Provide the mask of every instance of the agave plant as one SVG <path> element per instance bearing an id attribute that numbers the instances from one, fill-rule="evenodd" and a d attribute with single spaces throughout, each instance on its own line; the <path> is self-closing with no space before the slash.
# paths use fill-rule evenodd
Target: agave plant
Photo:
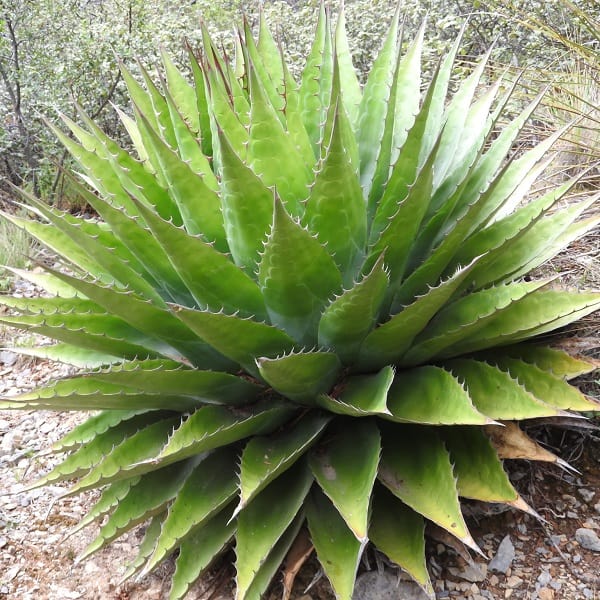
<path id="1" fill-rule="evenodd" d="M 80 166 L 80 191 L 101 218 L 93 221 L 59 212 L 30 197 L 24 202 L 39 219 L 31 220 L 5 215 L 63 258 L 65 267 L 16 273 L 43 286 L 49 294 L 41 299 L 3 298 L 12 313 L 1 322 L 50 337 L 59 343 L 26 352 L 83 367 L 84 372 L 2 402 L 1 408 L 97 411 L 54 446 L 67 457 L 35 485 L 74 479 L 69 495 L 100 487 L 103 493 L 78 527 L 101 520 L 100 533 L 83 554 L 90 555 L 138 524 L 148 522 L 138 555 L 125 575 L 146 574 L 169 555 L 177 555 L 170 598 L 180 598 L 221 552 L 235 545 L 237 599 L 260 598 L 302 528 L 307 528 L 317 556 L 338 598 L 351 599 L 359 558 L 369 540 L 432 594 L 424 553 L 424 523 L 434 523 L 477 551 L 461 512 L 460 497 L 505 504 L 532 511 L 509 482 L 500 460 L 541 454 L 515 422 L 599 408 L 565 380 L 594 368 L 594 362 L 528 341 L 600 308 L 600 294 L 563 291 L 551 279 L 529 280 L 525 275 L 599 222 L 599 217 L 579 219 L 594 197 L 552 210 L 575 184 L 573 180 L 525 204 L 520 202 L 545 166 L 556 135 L 506 160 L 535 102 L 500 132 L 495 127 L 510 94 L 498 82 L 478 92 L 485 58 L 446 101 L 458 41 L 441 61 L 421 98 L 422 30 L 401 54 L 397 15 L 362 90 L 356 79 L 340 13 L 335 30 L 322 8 L 315 39 L 299 84 L 291 76 L 264 21 L 256 42 L 245 25 L 232 62 L 220 56 L 206 33 L 200 58 L 190 51 L 191 84 L 166 55 L 159 85 L 141 68 L 142 85 L 124 68 L 134 116 L 119 112 L 138 156 L 126 153 L 82 112 L 83 127 L 63 117 L 74 138 L 55 130 Z"/>

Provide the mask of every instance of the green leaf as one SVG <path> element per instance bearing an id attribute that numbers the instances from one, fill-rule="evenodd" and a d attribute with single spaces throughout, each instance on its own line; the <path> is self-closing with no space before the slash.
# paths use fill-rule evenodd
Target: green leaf
<path id="1" fill-rule="evenodd" d="M 380 485 L 375 491 L 371 523 L 369 530 L 369 537 L 379 550 L 383 552 L 410 575 L 423 589 L 428 596 L 433 596 L 433 589 L 426 566 L 425 553 L 424 522 L 422 516 L 400 501 Z"/>
<path id="2" fill-rule="evenodd" d="M 235 463 L 237 455 L 235 448 L 221 448 L 204 457 L 186 479 L 170 507 L 154 552 L 145 567 L 143 573 L 147 573 L 194 533 L 202 531 L 206 523 L 210 524 L 212 518 L 221 513 L 234 497 L 237 489 L 235 471 Z M 222 517 L 231 515 L 226 509 L 223 516 L 218 517 L 217 523 L 222 523 Z M 212 527 L 209 531 L 214 537 L 216 533 Z"/>
<path id="3" fill-rule="evenodd" d="M 5 349 L 14 353 L 59 362 L 80 368 L 94 368 L 108 365 L 120 362 L 121 358 L 118 356 L 78 347 L 74 345 L 62 343 L 34 348 L 18 347 L 5 347 Z"/>
<path id="4" fill-rule="evenodd" d="M 395 421 L 437 425 L 450 425 L 461 424 L 480 425 L 489 424 L 491 419 L 474 407 L 471 397 L 457 379 L 443 369 L 436 366 L 422 366 L 397 373 L 388 395 L 389 418 Z"/>
<path id="5" fill-rule="evenodd" d="M 362 375 L 348 377 L 344 382 L 340 384 L 339 389 L 334 388 L 329 396 L 321 395 L 317 400 L 317 404 L 335 413 L 353 416 L 380 415 L 390 415 L 387 405 L 389 391 L 394 379 L 394 371 L 392 367 L 387 366 L 377 373 L 372 375 Z"/>
<path id="6" fill-rule="evenodd" d="M 139 481 L 130 487 L 126 495 L 119 502 L 117 506 L 103 524 L 98 535 L 86 548 L 77 560 L 82 560 L 106 546 L 112 541 L 137 525 L 158 514 L 165 512 L 168 502 L 177 496 L 189 475 L 199 462 L 197 456 L 184 463 L 162 469 L 143 475 Z"/>
<path id="7" fill-rule="evenodd" d="M 452 348 L 454 344 L 460 344 L 463 339 L 467 339 L 472 335 L 500 316 L 516 302 L 530 293 L 548 284 L 552 280 L 540 280 L 542 281 L 524 282 L 497 286 L 464 296 L 444 307 L 428 324 L 421 334 L 415 339 L 413 347 L 409 349 L 402 359 L 401 364 L 413 364 L 425 361 L 439 355 L 444 355 L 447 348 Z"/>
<path id="8" fill-rule="evenodd" d="M 277 358 L 270 358 L 260 357 L 255 360 L 260 374 L 269 385 L 286 397 L 301 403 L 313 404 L 318 395 L 330 389 L 336 380 L 341 368 L 341 364 L 336 354 L 323 351 L 314 351 L 291 354 Z"/>
<path id="9" fill-rule="evenodd" d="M 86 474 L 119 444 L 132 435 L 165 417 L 165 413 L 156 412 L 152 411 L 122 419 L 116 422 L 105 419 L 101 421 L 94 419 L 93 437 L 89 437 L 91 433 L 88 422 L 84 432 L 80 429 L 76 438 L 81 439 L 83 433 L 84 444 L 72 452 L 46 475 L 34 483 L 30 488 L 36 488 L 53 482 L 71 480 Z M 113 416 L 117 411 L 109 411 L 109 415 Z M 59 449 L 65 449 L 65 445 L 61 445 Z"/>
<path id="10" fill-rule="evenodd" d="M 160 451 L 147 456 L 146 471 L 178 461 L 196 454 L 231 444 L 246 437 L 270 433 L 287 420 L 293 411 L 290 407 L 270 401 L 266 404 L 260 405 L 255 404 L 243 411 L 217 406 L 206 406 L 197 410 L 169 437 L 168 441 Z"/>
<path id="11" fill-rule="evenodd" d="M 200 366 L 217 370 L 228 370 L 232 368 L 232 364 L 203 341 L 186 326 L 170 311 L 152 304 L 131 293 L 117 291 L 113 287 L 103 286 L 74 277 L 60 271 L 51 271 L 58 277 L 96 302 L 110 313 L 121 316 L 123 320 L 123 338 L 133 342 L 139 340 L 153 350 L 182 363 L 181 354 Z M 147 351 L 131 358 L 144 358 L 151 352 Z M 74 324 L 69 314 L 68 325 Z"/>
<path id="12" fill-rule="evenodd" d="M 244 508 L 262 489 L 291 466 L 319 439 L 331 418 L 324 415 L 307 413 L 294 425 L 285 431 L 266 437 L 254 437 L 246 445 L 242 454 L 240 469 L 240 501 L 234 515 Z"/>
<path id="13" fill-rule="evenodd" d="M 120 581 L 123 582 L 129 579 L 143 568 L 147 560 L 152 553 L 161 531 L 163 522 L 166 515 L 166 510 L 154 516 L 144 530 L 144 536 L 139 546 L 135 559 L 128 563 L 126 570 Z"/>
<path id="14" fill-rule="evenodd" d="M 350 423 L 338 420 L 337 427 L 328 429 L 328 435 L 310 455 L 310 466 L 314 477 L 362 546 L 368 541 L 367 532 L 370 501 L 373 485 L 376 477 L 381 447 L 380 435 L 375 422 L 370 420 L 354 421 Z"/>
<path id="15" fill-rule="evenodd" d="M 334 109 L 333 128 L 330 141 L 326 139 L 327 147 L 326 155 L 319 165 L 306 205 L 302 221 L 306 226 L 328 250 L 333 257 L 346 285 L 350 284 L 364 257 L 364 248 L 366 241 L 366 209 L 359 181 L 353 164 L 344 144 L 344 136 L 353 134 L 348 123 L 346 134 L 342 130 L 346 121 L 340 114 L 342 107 L 338 101 Z"/>
<path id="16" fill-rule="evenodd" d="M 319 322 L 318 337 L 319 344 L 324 347 L 333 349 L 343 363 L 351 363 L 356 361 L 359 349 L 364 339 L 376 323 L 389 281 L 384 265 L 384 257 L 380 256 L 370 273 L 339 296 L 324 310 Z"/>
<path id="17" fill-rule="evenodd" d="M 276 325 L 282 328 L 297 341 L 310 346 L 315 343 L 319 318 L 323 308 L 332 296 L 340 291 L 342 282 L 340 273 L 328 251 L 314 238 L 288 215 L 281 203 L 276 200 L 273 227 L 265 246 L 259 269 L 258 279 L 271 320 Z"/>
<path id="18" fill-rule="evenodd" d="M 460 496 L 487 502 L 501 502 L 510 504 L 516 502 L 519 496 L 509 480 L 495 450 L 487 437 L 480 428 L 468 427 L 453 427 L 444 429 L 442 434 L 451 458 L 457 478 L 457 488 Z"/>
<path id="19" fill-rule="evenodd" d="M 257 50 L 265 69 L 278 92 L 283 96 L 283 83 L 284 79 L 283 68 L 283 58 L 267 24 L 265 19 L 264 10 L 261 10 L 259 17 L 259 26 Z"/>
<path id="20" fill-rule="evenodd" d="M 335 39 L 334 58 L 337 62 L 339 73 L 340 84 L 342 101 L 351 125 L 355 131 L 358 127 L 359 112 L 362 96 L 362 90 L 354 67 L 346 33 L 344 4 L 342 2 L 337 19 L 335 33 Z"/>
<path id="21" fill-rule="evenodd" d="M 323 3 L 321 2 L 317 27 L 309 55 L 302 72 L 300 91 L 300 104 L 305 127 L 313 146 L 314 154 L 318 155 L 319 146 L 321 138 L 321 127 L 325 120 L 330 100 L 333 68 L 332 46 L 329 19 Z"/>
<path id="22" fill-rule="evenodd" d="M 234 316 L 200 311 L 178 307 L 174 307 L 175 313 L 187 327 L 223 355 L 242 365 L 246 370 L 252 373 L 257 373 L 255 362 L 256 356 L 275 357 L 292 350 L 294 342 L 286 333 L 275 327 L 249 319 L 244 319 Z"/>
<path id="23" fill-rule="evenodd" d="M 370 332 L 361 346 L 359 360 L 360 367 L 368 369 L 380 368 L 384 365 L 397 362 L 410 347 L 417 335 L 423 330 L 434 316 L 448 301 L 462 282 L 466 279 L 476 263 L 474 261 L 434 288 L 430 289 L 423 295 L 394 315 L 387 321 Z"/>
<path id="24" fill-rule="evenodd" d="M 351 600 L 359 561 L 365 546 L 355 536 L 337 510 L 326 496 L 315 487 L 306 500 L 306 510 L 310 534 L 320 562 L 333 588 L 337 598 L 341 600 Z"/>
<path id="25" fill-rule="evenodd" d="M 486 359 L 493 365 L 506 372 L 536 398 L 554 407 L 564 410 L 587 411 L 600 411 L 600 403 L 591 397 L 587 397 L 576 388 L 553 374 L 543 370 L 537 366 L 515 358 L 509 358 L 499 353 L 494 357 Z"/>
<path id="26" fill-rule="evenodd" d="M 299 533 L 301 527 L 304 520 L 304 515 L 301 511 L 295 518 L 287 529 L 279 539 L 267 557 L 262 563 L 254 577 L 253 581 L 245 595 L 244 600 L 261 600 L 265 593 L 275 574 L 290 551 L 291 547 Z"/>
<path id="27" fill-rule="evenodd" d="M 94 381 L 115 383 L 124 386 L 143 392 L 164 394 L 174 396 L 185 396 L 202 403 L 215 404 L 235 405 L 249 403 L 256 399 L 262 388 L 248 380 L 232 374 L 215 371 L 188 369 L 176 364 L 165 361 L 148 361 L 149 365 L 144 362 L 133 363 L 122 368 L 114 367 L 107 371 L 85 375 Z"/>
<path id="28" fill-rule="evenodd" d="M 223 216 L 228 243 L 234 261 L 249 275 L 255 277 L 260 255 L 273 221 L 274 194 L 236 153 L 226 137 L 220 132 L 219 138 L 222 166 L 221 196 Z"/>
<path id="29" fill-rule="evenodd" d="M 461 512 L 452 464 L 448 453 L 438 435 L 431 429 L 403 427 L 402 436 L 396 435 L 395 428 L 383 434 L 383 450 L 378 479 L 397 497 L 416 511 L 448 531 L 474 550 L 479 551 L 478 547 L 468 531 Z"/>
<path id="30" fill-rule="evenodd" d="M 506 346 L 501 349 L 501 356 L 508 356 L 517 358 L 527 363 L 532 364 L 545 371 L 552 373 L 554 376 L 568 380 L 577 376 L 589 373 L 600 367 L 600 361 L 588 356 L 572 356 L 563 350 L 535 344 L 520 344 L 512 346 Z"/>
<path id="31" fill-rule="evenodd" d="M 391 125 L 386 116 L 395 112 L 395 101 L 391 90 L 395 88 L 395 75 L 398 51 L 398 32 L 399 10 L 397 10 L 393 19 L 382 47 L 369 72 L 368 78 L 363 91 L 363 95 L 359 110 L 357 139 L 359 144 L 361 183 L 365 197 L 371 197 L 371 189 L 376 176 L 377 166 L 380 152 L 389 152 L 391 148 L 391 130 L 389 131 L 388 148 L 382 143 L 386 135 L 386 124 L 390 130 Z M 390 107 L 390 96 L 392 96 L 392 104 Z M 389 153 L 386 163 L 389 165 Z"/>
<path id="32" fill-rule="evenodd" d="M 189 164 L 180 159 L 174 150 L 170 148 L 168 144 L 158 136 L 144 117 L 139 113 L 139 122 L 141 130 L 145 132 L 148 140 L 148 144 L 151 144 L 169 191 L 179 208 L 186 231 L 191 235 L 201 234 L 207 242 L 214 243 L 216 248 L 221 251 L 227 251 L 227 246 L 219 198 L 216 192 L 205 183 L 203 178 L 194 172 Z"/>
<path id="33" fill-rule="evenodd" d="M 248 162 L 253 170 L 267 187 L 274 187 L 277 194 L 290 214 L 296 217 L 301 215 L 301 202 L 308 196 L 308 186 L 313 179 L 309 168 L 304 162 L 300 153 L 296 148 L 291 137 L 287 133 L 269 101 L 257 76 L 254 67 L 251 63 L 249 70 L 249 78 L 251 106 L 248 152 Z"/>
<path id="34" fill-rule="evenodd" d="M 211 122 L 208 105 L 205 77 L 192 48 L 188 45 L 187 52 L 191 67 L 194 83 L 193 88 L 195 91 L 199 122 L 200 143 L 203 154 L 210 158 L 213 154 L 212 141 Z"/>
<path id="35" fill-rule="evenodd" d="M 304 462 L 297 464 L 277 478 L 267 487 L 239 514 L 236 538 L 236 572 L 237 596 L 241 599 L 249 597 L 247 595 L 259 570 L 278 541 L 299 512 L 312 483 L 312 477 Z M 265 514 L 270 517 L 265 520 Z"/>
<path id="36" fill-rule="evenodd" d="M 468 392 L 478 410 L 493 419 L 504 420 L 517 420 L 549 416 L 555 416 L 563 412 L 539 400 L 530 393 L 515 379 L 508 374 L 487 363 L 471 359 L 456 359 L 445 363 L 445 367 L 466 386 Z"/>
<path id="37" fill-rule="evenodd" d="M 179 545 L 179 554 L 176 560 L 176 568 L 173 576 L 169 599 L 176 600 L 183 598 L 191 586 L 211 564 L 217 555 L 222 552 L 234 535 L 237 523 L 231 519 L 231 511 L 228 506 L 199 527 L 186 535 Z"/>
<path id="38" fill-rule="evenodd" d="M 79 493 L 140 474 L 146 473 L 156 468 L 149 468 L 144 461 L 156 455 L 165 444 L 174 429 L 181 423 L 181 417 L 173 417 L 159 421 L 144 428 L 127 438 L 106 455 L 102 461 L 83 477 L 69 490 L 68 495 Z"/>
<path id="39" fill-rule="evenodd" d="M 141 211 L 154 235 L 163 248 L 174 268 L 201 308 L 216 311 L 224 310 L 233 313 L 239 311 L 242 316 L 256 316 L 259 320 L 267 316 L 260 290 L 254 281 L 234 264 L 226 255 L 222 254 L 211 245 L 198 238 L 189 235 L 182 229 L 176 227 L 140 206 Z"/>

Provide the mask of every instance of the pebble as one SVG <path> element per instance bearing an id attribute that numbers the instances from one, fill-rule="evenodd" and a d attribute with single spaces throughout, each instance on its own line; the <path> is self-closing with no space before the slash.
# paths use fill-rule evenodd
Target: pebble
<path id="1" fill-rule="evenodd" d="M 553 589 L 544 587 L 545 588 L 541 588 L 538 592 L 538 596 L 539 600 L 554 600 L 555 596 L 555 593 Z"/>
<path id="2" fill-rule="evenodd" d="M 600 552 L 600 539 L 595 531 L 591 529 L 584 528 L 580 528 L 576 530 L 575 537 L 576 541 L 584 548 L 596 552 Z"/>
<path id="3" fill-rule="evenodd" d="M 513 544 L 509 535 L 507 535 L 501 542 L 495 555 L 488 566 L 489 571 L 495 571 L 501 573 L 506 574 L 515 557 L 515 549 Z"/>
<path id="4" fill-rule="evenodd" d="M 4 351 L 0 351 L 0 363 L 2 363 L 8 367 L 12 367 L 16 362 L 18 358 L 18 354 L 6 350 L 2 350 Z"/>
<path id="5" fill-rule="evenodd" d="M 578 488 L 578 493 L 583 500 L 587 503 L 589 504 L 590 503 L 594 500 L 595 496 L 595 492 L 586 488 Z"/>

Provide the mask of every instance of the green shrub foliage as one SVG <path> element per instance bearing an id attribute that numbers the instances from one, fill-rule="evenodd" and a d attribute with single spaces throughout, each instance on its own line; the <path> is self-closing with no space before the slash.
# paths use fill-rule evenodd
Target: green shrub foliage
<path id="1" fill-rule="evenodd" d="M 39 220 L 6 216 L 62 257 L 67 268 L 20 274 L 44 286 L 50 296 L 36 299 L 3 298 L 12 313 L 1 322 L 58 340 L 29 353 L 84 367 L 83 373 L 1 402 L 4 408 L 97 411 L 55 446 L 65 460 L 35 485 L 75 479 L 70 494 L 101 487 L 102 495 L 80 526 L 103 518 L 99 536 L 82 555 L 88 556 L 140 523 L 150 522 L 128 575 L 148 572 L 168 556 L 177 555 L 171 598 L 179 598 L 225 548 L 235 545 L 237 599 L 257 599 L 264 592 L 301 528 L 307 526 L 318 558 L 338 598 L 350 600 L 361 553 L 369 539 L 433 595 L 424 556 L 424 524 L 431 521 L 477 551 L 461 512 L 460 497 L 507 504 L 532 512 L 509 482 L 498 454 L 504 435 L 522 436 L 514 422 L 599 408 L 565 381 L 596 366 L 530 340 L 598 309 L 600 294 L 563 291 L 551 280 L 528 280 L 525 275 L 598 223 L 599 217 L 579 218 L 594 199 L 579 200 L 560 210 L 552 210 L 576 182 L 570 181 L 525 204 L 520 201 L 543 168 L 559 132 L 519 155 L 510 152 L 536 103 L 531 104 L 498 133 L 496 124 L 508 99 L 501 82 L 479 89 L 485 58 L 446 100 L 459 39 L 438 65 L 421 95 L 422 28 L 401 53 L 397 14 L 362 87 L 353 68 L 341 14 L 334 30 L 322 8 L 314 40 L 299 82 L 293 78 L 263 20 L 256 41 L 246 23 L 231 61 L 224 59 L 204 29 L 202 55 L 188 54 L 190 78 L 185 77 L 165 52 L 160 82 L 141 71 L 142 84 L 123 68 L 134 112 L 118 112 L 135 150 L 126 152 L 81 111 L 81 126 L 64 116 L 72 136 L 55 132 L 79 165 L 79 192 L 102 219 L 88 220 L 52 209 L 30 196 L 26 201 Z"/>

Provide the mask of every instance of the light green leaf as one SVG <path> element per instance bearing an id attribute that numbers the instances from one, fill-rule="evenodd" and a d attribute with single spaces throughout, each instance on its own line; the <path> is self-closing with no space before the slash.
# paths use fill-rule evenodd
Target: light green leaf
<path id="1" fill-rule="evenodd" d="M 206 406 L 197 410 L 176 430 L 172 434 L 159 452 L 147 456 L 146 471 L 178 461 L 196 454 L 231 444 L 246 437 L 270 433 L 292 416 L 293 410 L 288 406 L 269 401 L 265 404 L 255 404 L 243 411 L 217 406 Z"/>
<path id="2" fill-rule="evenodd" d="M 191 586 L 211 564 L 217 555 L 222 552 L 234 535 L 236 527 L 236 522 L 231 520 L 231 506 L 222 510 L 215 516 L 206 521 L 198 528 L 187 534 L 180 544 L 169 597 L 170 600 L 179 600 L 184 597 Z"/>
<path id="3" fill-rule="evenodd" d="M 323 351 L 314 351 L 288 355 L 277 358 L 270 358 L 260 357 L 255 360 L 260 374 L 268 384 L 281 394 L 295 401 L 312 405 L 318 395 L 329 390 L 334 383 L 341 369 L 341 364 L 336 354 Z"/>
<path id="4" fill-rule="evenodd" d="M 306 510 L 309 529 L 319 560 L 339 600 L 351 600 L 359 561 L 365 546 L 357 539 L 332 503 L 318 488 L 314 488 L 308 498 L 306 504 Z"/>
<path id="5" fill-rule="evenodd" d="M 444 364 L 465 386 L 476 408 L 492 419 L 505 420 L 517 420 L 549 416 L 555 416 L 563 412 L 537 399 L 513 377 L 497 368 L 487 363 L 471 359 L 454 359 Z"/>
<path id="6" fill-rule="evenodd" d="M 460 496 L 487 502 L 501 502 L 509 504 L 518 501 L 519 495 L 511 484 L 499 458 L 495 450 L 487 437 L 480 428 L 468 427 L 453 427 L 444 429 L 442 434 L 451 458 L 457 478 L 457 488 Z"/>
<path id="7" fill-rule="evenodd" d="M 339 420 L 337 426 L 328 430 L 328 435 L 310 455 L 310 467 L 315 478 L 355 536 L 362 545 L 366 544 L 370 501 L 373 485 L 377 474 L 381 445 L 379 432 L 374 421 L 364 419 L 350 423 Z"/>
<path id="8" fill-rule="evenodd" d="M 283 329 L 297 341 L 310 346 L 315 343 L 319 318 L 323 308 L 332 296 L 340 291 L 342 286 L 341 275 L 328 251 L 314 238 L 288 215 L 280 201 L 276 201 L 273 227 L 266 244 L 259 268 L 258 279 L 272 323 Z"/>
<path id="9" fill-rule="evenodd" d="M 215 523 L 222 523 L 226 515 L 228 519 L 231 513 L 223 509 L 231 502 L 237 490 L 235 471 L 235 463 L 237 455 L 234 447 L 230 448 L 222 448 L 205 456 L 186 479 L 170 507 L 154 552 L 145 567 L 143 573 L 147 573 L 193 534 L 201 532 L 206 524 L 211 524 L 211 519 L 223 511 Z M 216 532 L 212 528 L 208 531 L 214 536 Z"/>
<path id="10" fill-rule="evenodd" d="M 369 530 L 369 537 L 379 550 L 383 552 L 410 575 L 423 589 L 428 596 L 433 596 L 433 589 L 426 566 L 425 553 L 424 522 L 422 516 L 400 501 L 380 485 L 375 491 L 371 523 Z"/>
<path id="11" fill-rule="evenodd" d="M 289 429 L 280 433 L 266 437 L 254 437 L 246 445 L 242 454 L 240 470 L 240 502 L 234 514 L 241 510 L 267 485 L 296 462 L 321 436 L 331 418 L 324 415 L 308 413 Z"/>
<path id="12" fill-rule="evenodd" d="M 389 281 L 384 265 L 384 257 L 381 256 L 369 274 L 338 297 L 325 309 L 319 322 L 318 337 L 319 344 L 324 347 L 333 349 L 343 363 L 351 363 L 356 361 L 359 349 L 364 339 L 376 323 Z"/>
<path id="13" fill-rule="evenodd" d="M 264 489 L 239 515 L 236 537 L 236 571 L 237 597 L 241 599 L 248 598 L 260 598 L 258 595 L 248 593 L 261 567 L 277 543 L 300 510 L 312 483 L 312 477 L 305 463 L 301 462 L 285 472 Z M 268 521 L 264 515 L 269 515 Z"/>
<path id="14" fill-rule="evenodd" d="M 399 437 L 394 428 L 383 434 L 383 450 L 378 479 L 397 497 L 416 511 L 448 531 L 474 550 L 479 551 L 465 524 L 460 508 L 452 464 L 442 441 L 433 430 L 421 427 L 413 428 L 406 426 Z"/>
<path id="15" fill-rule="evenodd" d="M 394 382 L 388 394 L 388 407 L 391 421 L 408 422 L 436 425 L 450 425 L 461 424 L 480 425 L 489 424 L 491 420 L 474 407 L 471 397 L 457 379 L 443 369 L 436 366 L 423 366 L 412 369 L 399 371 L 394 378 Z"/>
<path id="16" fill-rule="evenodd" d="M 255 362 L 256 356 L 275 357 L 292 350 L 294 342 L 286 333 L 275 327 L 249 319 L 242 319 L 235 316 L 205 312 L 178 307 L 174 307 L 175 313 L 187 327 L 223 355 L 244 366 L 246 370 L 252 373 L 257 373 Z"/>
<path id="17" fill-rule="evenodd" d="M 364 257 L 364 249 L 366 242 L 366 208 L 357 174 L 348 153 L 345 148 L 343 126 L 348 122 L 339 115 L 343 108 L 338 101 L 334 109 L 331 140 L 325 140 L 327 147 L 326 155 L 320 163 L 306 204 L 302 222 L 328 250 L 333 257 L 346 285 L 351 283 Z M 351 135 L 350 125 L 348 123 L 346 135 Z"/>

